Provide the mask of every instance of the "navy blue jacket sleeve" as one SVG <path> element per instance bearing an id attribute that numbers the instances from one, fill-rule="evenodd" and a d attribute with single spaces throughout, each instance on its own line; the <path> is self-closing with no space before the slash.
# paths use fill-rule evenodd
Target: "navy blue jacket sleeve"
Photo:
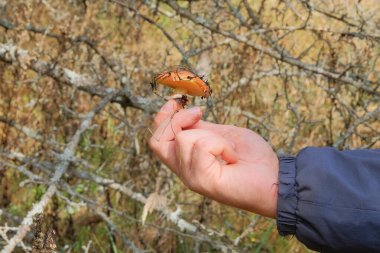
<path id="1" fill-rule="evenodd" d="M 366 150 L 355 150 L 339 151 L 330 147 L 320 148 L 314 148 L 310 147 L 302 150 L 296 157 L 280 157 L 279 186 L 277 217 L 277 228 L 281 235 L 294 235 L 309 248 L 317 251 L 328 252 L 380 252 L 380 149 Z"/>

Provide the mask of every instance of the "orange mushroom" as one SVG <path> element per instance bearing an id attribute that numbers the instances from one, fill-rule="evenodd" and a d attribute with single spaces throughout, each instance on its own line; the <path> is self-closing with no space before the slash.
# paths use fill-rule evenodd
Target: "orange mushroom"
<path id="1" fill-rule="evenodd" d="M 157 83 L 174 89 L 174 94 L 173 98 L 180 99 L 179 103 L 186 105 L 187 101 L 186 95 L 196 96 L 200 96 L 203 98 L 207 98 L 211 95 L 212 91 L 210 87 L 208 82 L 199 76 L 189 69 L 185 67 L 179 67 L 174 70 L 169 71 L 165 71 L 161 73 L 156 75 L 151 83 L 153 91 L 157 90 Z"/>

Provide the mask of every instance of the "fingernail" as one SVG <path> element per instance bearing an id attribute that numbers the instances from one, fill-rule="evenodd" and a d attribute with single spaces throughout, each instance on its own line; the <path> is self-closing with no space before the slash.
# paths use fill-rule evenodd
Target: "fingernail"
<path id="1" fill-rule="evenodd" d="M 193 108 L 189 108 L 187 111 L 192 114 L 198 115 L 202 112 L 201 111 L 199 107 L 191 107 Z"/>

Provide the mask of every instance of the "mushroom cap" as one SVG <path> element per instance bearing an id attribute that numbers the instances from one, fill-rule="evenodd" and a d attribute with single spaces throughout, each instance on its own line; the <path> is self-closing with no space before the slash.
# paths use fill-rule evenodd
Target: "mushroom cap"
<path id="1" fill-rule="evenodd" d="M 167 86 L 174 89 L 181 94 L 187 94 L 193 96 L 201 96 L 206 98 L 211 95 L 211 90 L 207 82 L 197 75 L 190 70 L 181 68 L 173 71 L 166 71 L 159 74 L 155 76 L 154 81 L 155 83 Z"/>

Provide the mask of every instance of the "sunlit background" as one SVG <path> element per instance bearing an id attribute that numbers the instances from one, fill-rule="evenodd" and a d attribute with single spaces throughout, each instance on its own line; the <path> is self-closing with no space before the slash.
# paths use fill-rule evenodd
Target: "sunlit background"
<path id="1" fill-rule="evenodd" d="M 5 1 L 0 2 L 0 247 L 6 252 L 80 252 L 311 252 L 294 238 L 281 238 L 277 233 L 275 221 L 223 205 L 189 191 L 152 153 L 146 144 L 150 136 L 149 128 L 155 113 L 165 101 L 151 91 L 150 83 L 155 74 L 178 65 L 190 67 L 200 75 L 205 75 L 213 90 L 211 99 L 191 98 L 189 106 L 200 105 L 204 111 L 204 120 L 246 127 L 262 135 L 279 154 L 295 154 L 305 146 L 332 146 L 342 149 L 380 147 L 380 87 L 380 14 L 378 1 L 280 0 L 166 1 L 74 1 Z M 169 90 L 161 87 L 160 94 L 167 95 Z"/>

